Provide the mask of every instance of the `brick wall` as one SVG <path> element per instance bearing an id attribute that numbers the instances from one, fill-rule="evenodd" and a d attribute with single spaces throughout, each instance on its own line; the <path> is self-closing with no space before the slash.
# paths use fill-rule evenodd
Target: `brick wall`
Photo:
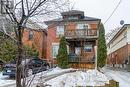
<path id="1" fill-rule="evenodd" d="M 23 39 L 22 40 L 24 45 L 27 45 L 31 47 L 34 46 L 34 48 L 38 50 L 40 59 L 41 57 L 46 58 L 46 52 L 47 44 L 46 46 L 47 40 L 47 36 L 45 32 L 44 31 L 32 30 L 33 34 L 33 38 L 31 39 L 29 39 L 29 30 L 25 30 L 23 34 Z"/>
<path id="2" fill-rule="evenodd" d="M 117 50 L 113 52 L 107 56 L 108 60 L 108 63 L 111 64 L 123 64 L 124 62 L 128 57 L 128 49 L 130 50 L 130 45 L 129 45 L 129 49 L 128 46 L 128 45 L 126 45 Z"/>
<path id="3" fill-rule="evenodd" d="M 52 59 L 50 60 L 54 59 L 52 57 L 52 43 L 59 43 L 60 39 L 57 37 L 56 36 L 56 30 L 57 26 L 56 25 L 52 25 L 48 27 L 48 31 L 47 40 L 47 54 L 46 52 L 47 59 Z M 66 29 L 73 30 L 75 30 L 77 26 L 77 23 L 75 22 L 71 22 L 67 23 Z M 90 27 L 93 29 L 96 29 L 97 28 L 97 24 L 96 23 L 92 23 L 91 25 L 90 23 Z"/>

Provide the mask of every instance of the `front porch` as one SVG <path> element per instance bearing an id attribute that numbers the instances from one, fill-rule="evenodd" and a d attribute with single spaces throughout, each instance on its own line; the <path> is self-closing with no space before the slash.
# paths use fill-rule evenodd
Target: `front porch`
<path id="1" fill-rule="evenodd" d="M 74 41 L 70 40 L 72 41 L 69 40 L 67 41 L 69 46 L 69 61 L 70 67 L 74 68 L 83 69 L 93 69 L 95 66 L 95 52 L 94 47 L 97 43 L 97 41 L 95 40 L 83 40 L 79 39 L 81 40 L 72 40 Z"/>

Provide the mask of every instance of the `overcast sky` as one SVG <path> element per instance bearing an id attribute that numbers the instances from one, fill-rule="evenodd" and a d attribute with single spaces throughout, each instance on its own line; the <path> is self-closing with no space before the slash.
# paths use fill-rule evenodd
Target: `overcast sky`
<path id="1" fill-rule="evenodd" d="M 119 2 L 121 0 L 70 0 L 71 2 L 75 4 L 74 7 L 75 10 L 80 10 L 84 11 L 86 16 L 94 17 L 99 18 L 103 21 L 102 22 L 103 24 L 110 15 L 115 8 Z M 120 24 L 120 20 L 124 20 L 125 21 L 125 25 L 126 24 L 130 23 L 130 0 L 122 0 L 122 1 L 118 8 L 113 15 L 104 26 L 106 30 L 106 33 L 115 28 L 121 26 Z"/>

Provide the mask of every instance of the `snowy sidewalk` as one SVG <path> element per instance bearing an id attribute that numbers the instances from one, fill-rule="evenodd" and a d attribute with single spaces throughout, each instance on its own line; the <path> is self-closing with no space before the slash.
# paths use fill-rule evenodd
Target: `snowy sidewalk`
<path id="1" fill-rule="evenodd" d="M 105 74 L 106 75 L 110 78 L 115 80 L 119 82 L 119 87 L 130 87 L 130 72 L 122 71 L 120 71 L 112 70 L 108 68 L 104 68 L 103 71 Z"/>

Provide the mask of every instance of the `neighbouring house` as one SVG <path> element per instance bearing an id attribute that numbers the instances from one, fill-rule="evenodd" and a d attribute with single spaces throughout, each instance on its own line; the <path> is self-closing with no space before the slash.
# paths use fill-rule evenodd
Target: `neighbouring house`
<path id="1" fill-rule="evenodd" d="M 48 26 L 47 45 L 47 52 L 46 57 L 50 62 L 55 63 L 56 57 L 58 53 L 60 37 L 65 36 L 66 39 L 68 44 L 67 46 L 68 48 L 68 53 L 70 57 L 75 57 L 69 59 L 70 65 L 71 63 L 73 67 L 80 67 L 85 65 L 86 64 L 94 64 L 95 55 L 94 50 L 94 46 L 98 45 L 97 44 L 98 36 L 99 31 L 98 30 L 99 25 L 101 20 L 100 19 L 91 17 L 85 16 L 83 11 L 74 10 L 70 10 L 72 11 L 69 11 L 61 13 L 62 17 L 62 18 L 46 21 L 45 20 L 45 24 Z M 79 64 L 81 65 L 78 65 Z M 76 65 L 78 66 L 75 66 Z"/>
<path id="2" fill-rule="evenodd" d="M 125 24 L 125 26 L 124 24 L 122 28 L 120 28 L 120 29 L 110 41 L 108 42 L 107 47 L 107 61 L 108 65 L 110 65 L 114 67 L 124 67 L 124 64 L 128 64 L 129 63 L 130 65 L 129 59 L 130 61 L 130 24 Z"/>
<path id="3" fill-rule="evenodd" d="M 28 21 L 30 22 L 27 24 L 27 27 L 24 31 L 22 40 L 24 45 L 27 45 L 35 49 L 39 52 L 39 58 L 43 58 L 46 59 L 46 55 L 47 45 L 47 32 L 44 28 L 43 30 L 42 27 L 41 27 L 37 24 L 36 23 L 32 23 L 32 21 Z"/>

